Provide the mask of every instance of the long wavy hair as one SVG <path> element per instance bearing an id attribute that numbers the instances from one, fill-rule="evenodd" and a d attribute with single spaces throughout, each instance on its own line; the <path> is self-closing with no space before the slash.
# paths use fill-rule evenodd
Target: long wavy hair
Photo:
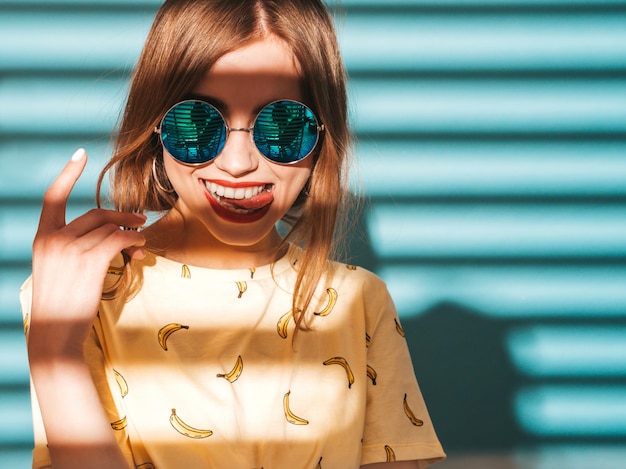
<path id="1" fill-rule="evenodd" d="M 110 172 L 109 198 L 117 210 L 136 212 L 166 212 L 174 206 L 177 196 L 169 184 L 163 168 L 163 151 L 158 136 L 154 131 L 165 113 L 173 104 L 185 98 L 220 57 L 254 40 L 262 39 L 272 34 L 282 39 L 291 48 L 301 67 L 304 97 L 326 128 L 315 158 L 311 176 L 306 188 L 286 218 L 290 228 L 279 249 L 289 242 L 302 246 L 304 253 L 299 264 L 293 299 L 294 318 L 299 329 L 306 325 L 303 321 L 312 301 L 316 287 L 328 266 L 328 260 L 335 257 L 341 208 L 347 199 L 346 173 L 350 136 L 347 120 L 346 75 L 331 16 L 321 0 L 167 0 L 159 9 L 132 77 L 127 101 L 114 144 L 112 158 L 103 169 L 98 180 L 98 204 L 101 205 L 101 188 L 106 174 Z M 158 184 L 154 182 L 153 173 L 160 179 Z"/>

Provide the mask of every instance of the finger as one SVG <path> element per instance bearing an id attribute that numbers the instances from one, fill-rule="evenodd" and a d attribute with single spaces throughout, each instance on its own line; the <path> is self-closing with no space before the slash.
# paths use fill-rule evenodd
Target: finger
<path id="1" fill-rule="evenodd" d="M 71 246 L 67 245 L 75 252 L 82 253 L 89 251 L 99 252 L 106 257 L 105 261 L 107 262 L 114 256 L 123 250 L 130 247 L 137 246 L 142 247 L 145 243 L 145 239 L 142 234 L 134 230 L 124 230 L 112 223 L 108 223 L 100 226 L 82 236 L 75 238 L 71 236 Z"/>
<path id="2" fill-rule="evenodd" d="M 112 210 L 100 209 L 93 209 L 77 218 L 68 224 L 66 228 L 67 233 L 77 237 L 82 236 L 94 230 L 103 225 L 109 224 L 132 229 L 137 229 L 144 225 L 146 221 L 146 216 L 140 213 L 121 212 Z"/>
<path id="3" fill-rule="evenodd" d="M 65 219 L 67 200 L 76 182 L 84 170 L 87 160 L 87 156 L 85 150 L 81 148 L 74 153 L 69 161 L 61 172 L 47 190 L 43 199 L 43 204 L 38 231 L 38 233 L 46 233 L 57 230 L 65 226 Z"/>
<path id="4" fill-rule="evenodd" d="M 146 254 L 144 249 L 141 247 L 137 246 L 133 246 L 124 250 L 128 256 L 132 259 L 140 260 L 145 258 Z"/>
<path id="5" fill-rule="evenodd" d="M 108 231 L 103 227 L 100 231 L 99 235 L 105 235 L 103 239 L 99 240 L 93 244 L 92 251 L 97 253 L 107 260 L 107 267 L 114 257 L 122 251 L 126 251 L 133 255 L 132 257 L 143 257 L 143 247 L 146 242 L 145 237 L 140 233 L 132 230 L 126 231 L 118 229 L 113 231 Z"/>

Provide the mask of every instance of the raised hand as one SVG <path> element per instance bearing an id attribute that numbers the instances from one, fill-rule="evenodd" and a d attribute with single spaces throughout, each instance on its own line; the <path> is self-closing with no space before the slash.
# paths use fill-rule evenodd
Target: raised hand
<path id="1" fill-rule="evenodd" d="M 68 352 L 67 346 L 75 352 L 80 351 L 96 314 L 102 291 L 103 282 L 111 260 L 124 249 L 132 249 L 133 256 L 142 256 L 141 246 L 145 243 L 144 237 L 135 230 L 123 230 L 119 227 L 137 228 L 144 224 L 146 216 L 103 209 L 94 209 L 67 224 L 66 219 L 67 200 L 76 182 L 82 173 L 87 161 L 86 153 L 81 149 L 76 152 L 56 179 L 45 193 L 39 226 L 33 245 L 33 296 L 30 331 L 31 335 L 46 334 L 46 330 L 55 329 L 55 345 L 60 348 L 48 352 Z"/>
<path id="2" fill-rule="evenodd" d="M 143 255 L 144 236 L 134 230 L 123 230 L 119 227 L 139 228 L 147 219 L 142 215 L 99 209 L 94 209 L 67 224 L 66 219 L 67 200 L 87 161 L 85 150 L 78 150 L 45 193 L 39 226 L 33 245 L 32 300 L 28 344 L 31 377 L 39 405 L 53 467 L 75 469 L 88 467 L 94 469 L 129 468 L 113 433 L 109 419 L 104 410 L 83 354 L 83 347 L 97 313 L 105 276 L 111 260 L 122 250 L 127 249 L 135 257 Z"/>

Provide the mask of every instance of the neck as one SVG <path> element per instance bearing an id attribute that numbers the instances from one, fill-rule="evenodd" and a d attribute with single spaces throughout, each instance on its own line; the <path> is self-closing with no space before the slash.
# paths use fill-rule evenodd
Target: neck
<path id="1" fill-rule="evenodd" d="M 143 231 L 147 241 L 147 248 L 164 257 L 178 262 L 205 268 L 220 269 L 239 269 L 265 265 L 275 261 L 286 254 L 286 247 L 280 250 L 281 237 L 275 229 L 257 242 L 249 245 L 237 245 L 225 243 L 216 238 L 200 223 L 188 220 L 184 220 L 182 216 L 171 212 Z"/>

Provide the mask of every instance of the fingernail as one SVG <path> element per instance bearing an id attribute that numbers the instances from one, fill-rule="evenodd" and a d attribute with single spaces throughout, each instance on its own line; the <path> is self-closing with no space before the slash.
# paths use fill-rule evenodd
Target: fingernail
<path id="1" fill-rule="evenodd" d="M 82 148 L 79 149 L 74 152 L 73 156 L 72 154 L 71 161 L 76 162 L 80 161 L 82 159 L 86 156 L 86 153 L 84 149 Z"/>

